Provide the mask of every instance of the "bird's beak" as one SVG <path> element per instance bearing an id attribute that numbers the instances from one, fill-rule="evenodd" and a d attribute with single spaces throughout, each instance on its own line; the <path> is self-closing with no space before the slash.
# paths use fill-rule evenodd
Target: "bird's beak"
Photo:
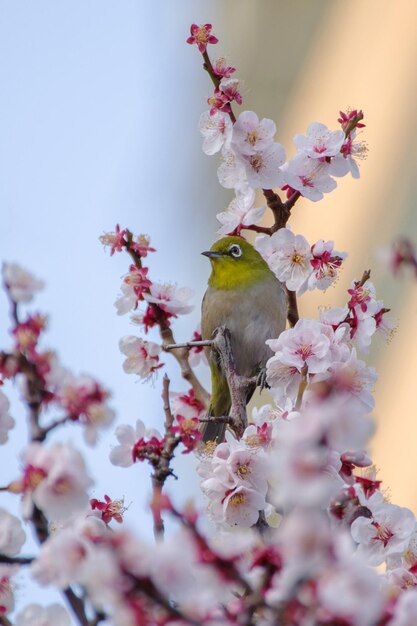
<path id="1" fill-rule="evenodd" d="M 220 252 L 214 251 L 203 251 L 201 254 L 211 259 L 212 258 L 218 258 L 223 256 L 224 255 Z"/>

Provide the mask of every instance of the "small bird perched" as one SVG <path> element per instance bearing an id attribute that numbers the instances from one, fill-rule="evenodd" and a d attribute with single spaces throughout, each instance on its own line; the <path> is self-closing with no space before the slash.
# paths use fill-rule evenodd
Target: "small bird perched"
<path id="1" fill-rule="evenodd" d="M 278 337 L 285 328 L 287 312 L 287 297 L 284 287 L 275 276 L 265 261 L 253 246 L 241 237 L 227 236 L 214 243 L 210 250 L 202 253 L 210 259 L 212 270 L 202 304 L 202 339 L 211 339 L 216 328 L 225 325 L 230 332 L 232 348 L 237 374 L 247 377 L 253 377 L 265 368 L 267 360 L 273 355 L 265 340 Z M 206 350 L 211 370 L 212 396 L 208 416 L 225 416 L 229 414 L 231 403 L 228 383 L 214 352 L 208 347 Z M 205 422 L 202 430 L 204 442 L 213 441 L 221 442 L 224 438 L 225 424 Z M 248 402 L 253 390 L 247 399 Z"/>

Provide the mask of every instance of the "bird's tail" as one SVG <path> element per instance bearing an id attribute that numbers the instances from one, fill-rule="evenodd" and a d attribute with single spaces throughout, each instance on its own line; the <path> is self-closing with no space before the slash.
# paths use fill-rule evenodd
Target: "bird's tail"
<path id="1" fill-rule="evenodd" d="M 202 442 L 206 443 L 210 441 L 214 442 L 218 444 L 224 441 L 226 429 L 226 423 L 218 422 L 209 419 L 212 418 L 228 416 L 231 408 L 231 402 L 229 389 L 227 381 L 217 364 L 213 362 L 210 364 L 212 377 L 212 396 L 211 403 L 206 416 L 209 421 L 201 423 Z"/>

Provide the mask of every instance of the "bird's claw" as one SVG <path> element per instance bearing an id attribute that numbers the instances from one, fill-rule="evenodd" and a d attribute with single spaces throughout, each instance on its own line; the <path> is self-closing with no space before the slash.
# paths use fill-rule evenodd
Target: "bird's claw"
<path id="1" fill-rule="evenodd" d="M 260 392 L 264 389 L 270 388 L 267 382 L 267 377 L 266 368 L 264 367 L 265 368 L 261 368 L 257 376 L 257 382 L 256 380 L 257 386 L 261 387 L 260 388 Z"/>

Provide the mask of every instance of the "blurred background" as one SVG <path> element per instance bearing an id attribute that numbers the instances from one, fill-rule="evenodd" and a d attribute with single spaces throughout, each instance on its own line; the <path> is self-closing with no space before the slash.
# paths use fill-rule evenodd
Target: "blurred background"
<path id="1" fill-rule="evenodd" d="M 191 286 L 195 291 L 195 313 L 180 319 L 174 328 L 177 340 L 189 340 L 199 321 L 199 308 L 209 271 L 207 260 L 199 255 L 216 238 L 216 214 L 228 205 L 232 193 L 219 187 L 216 174 L 218 159 L 202 154 L 198 122 L 212 88 L 197 49 L 186 44 L 190 23 L 211 23 L 220 43 L 211 49 L 212 56 L 226 56 L 244 82 L 244 107 L 277 122 L 277 140 L 286 146 L 288 157 L 293 155 L 292 136 L 305 132 L 309 122 L 320 121 L 335 130 L 339 109 L 363 108 L 366 126 L 362 134 L 369 147 L 368 159 L 361 162 L 361 180 L 339 179 L 337 189 L 320 202 L 298 201 L 290 224 L 311 242 L 320 238 L 335 240 L 336 248 L 350 253 L 338 284 L 324 294 L 307 293 L 300 302 L 301 316 L 317 316 L 318 306 L 344 305 L 351 280 L 370 267 L 378 295 L 390 309 L 398 329 L 389 345 L 377 339 L 368 361 L 378 369 L 375 415 L 379 426 L 371 452 L 393 503 L 417 510 L 417 283 L 409 276 L 394 280 L 377 262 L 376 251 L 403 233 L 417 241 L 416 189 L 417 4 L 404 0 L 385 2 L 378 0 L 227 0 L 161 0 L 83 1 L 0 2 L 0 259 L 19 262 L 48 284 L 31 309 L 49 313 L 50 327 L 44 345 L 57 350 L 63 363 L 78 373 L 90 373 L 111 389 L 118 423 L 134 423 L 137 417 L 156 427 L 162 424 L 161 376 L 149 385 L 123 373 L 118 341 L 122 335 L 138 333 L 127 317 L 117 317 L 113 304 L 129 262 L 126 256 L 105 254 L 97 237 L 119 224 L 137 233 L 148 233 L 158 251 L 149 258 L 151 279 Z M 147 510 L 150 488 L 147 468 L 141 465 L 125 470 L 108 465 L 108 453 L 115 440 L 112 427 L 86 456 L 96 481 L 95 498 L 126 496 L 126 523 L 151 538 L 151 521 Z M 27 438 L 24 412 L 18 403 L 18 390 L 4 388 L 13 400 L 12 415 L 19 421 L 8 446 L 1 447 L 1 485 L 16 477 L 20 469 L 16 454 Z M 178 500 L 199 493 L 192 458 L 182 457 L 176 466 L 181 481 L 168 485 Z M 0 346 L 9 346 L 7 300 L 0 295 Z M 165 356 L 174 391 L 186 389 L 169 354 Z M 70 426 L 51 438 L 81 443 L 80 433 Z M 0 505 L 18 511 L 19 503 L 2 495 Z M 19 602 L 33 600 L 23 586 L 17 592 Z M 207 371 L 201 370 L 202 379 L 208 384 Z"/>

